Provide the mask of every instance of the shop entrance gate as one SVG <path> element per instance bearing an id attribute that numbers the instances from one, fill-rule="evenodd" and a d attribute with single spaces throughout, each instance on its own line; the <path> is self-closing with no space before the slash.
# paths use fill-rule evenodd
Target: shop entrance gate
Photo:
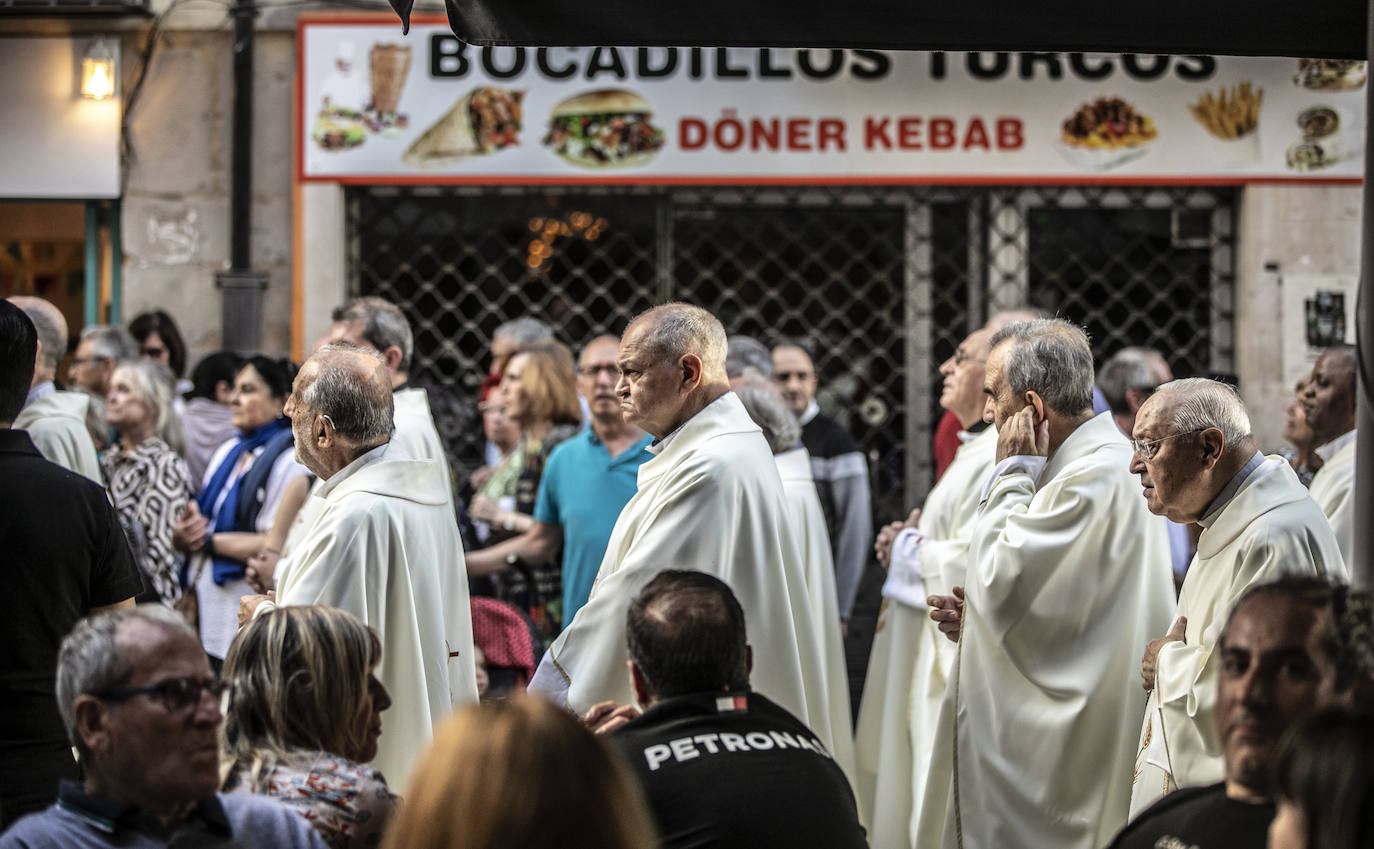
<path id="1" fill-rule="evenodd" d="M 877 521 L 896 519 L 922 500 L 932 481 L 929 441 L 939 414 L 940 363 L 994 310 L 1027 304 L 1056 312 L 1089 328 L 1098 362 L 1128 344 L 1162 349 L 1178 376 L 1232 372 L 1235 192 L 1219 188 L 610 188 L 430 188 L 362 187 L 348 189 L 347 211 L 351 293 L 381 295 L 401 305 L 416 328 L 415 376 L 430 384 L 449 388 L 460 402 L 437 405 L 456 471 L 465 478 L 480 458 L 481 429 L 470 402 L 487 366 L 487 345 L 496 326 L 521 314 L 542 318 L 574 347 L 601 332 L 619 332 L 633 315 L 659 301 L 679 298 L 711 308 L 732 334 L 803 339 L 816 351 L 822 409 L 848 425 L 869 458 Z"/>

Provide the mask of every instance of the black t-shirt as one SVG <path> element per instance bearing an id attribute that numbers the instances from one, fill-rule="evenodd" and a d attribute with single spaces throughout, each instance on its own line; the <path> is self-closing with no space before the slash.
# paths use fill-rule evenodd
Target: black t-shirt
<path id="1" fill-rule="evenodd" d="M 707 847 L 747 847 L 751 849 L 793 849 L 810 846 L 832 849 L 857 849 L 868 846 L 847 778 L 809 728 L 780 707 L 755 692 L 694 694 L 661 701 L 614 734 L 644 790 L 664 849 L 703 849 Z"/>
<path id="2" fill-rule="evenodd" d="M 1276 812 L 1274 804 L 1251 804 L 1226 797 L 1224 783 L 1204 787 L 1178 790 L 1168 795 L 1143 812 L 1118 835 L 1108 849 L 1263 849 L 1267 844 L 1268 827 Z"/>
<path id="3" fill-rule="evenodd" d="M 93 608 L 113 604 L 140 594 L 143 582 L 115 513 L 102 486 L 43 459 L 24 430 L 0 429 L 0 557 L 5 567 L 0 604 L 0 752 L 40 743 L 61 744 L 68 739 L 56 705 L 54 686 L 58 647 L 75 623 Z"/>

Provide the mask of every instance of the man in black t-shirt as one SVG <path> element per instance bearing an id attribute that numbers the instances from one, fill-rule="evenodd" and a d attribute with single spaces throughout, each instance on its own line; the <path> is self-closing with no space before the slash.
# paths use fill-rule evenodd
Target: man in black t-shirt
<path id="1" fill-rule="evenodd" d="M 1337 673 L 1342 641 L 1332 613 L 1333 598 L 1345 588 L 1334 588 L 1321 579 L 1292 577 L 1252 588 L 1235 604 L 1219 639 L 1221 661 L 1215 715 L 1224 761 L 1224 782 L 1212 786 L 1176 790 L 1143 812 L 1119 834 L 1108 849 L 1249 849 L 1263 849 L 1275 810 L 1269 779 L 1275 746 L 1285 730 L 1307 713 L 1334 701 L 1355 683 Z"/>
<path id="2" fill-rule="evenodd" d="M 753 654 L 747 644 L 743 611 L 727 584 L 705 573 L 669 570 L 652 579 L 629 607 L 627 622 L 630 672 L 636 699 L 646 710 L 615 730 L 614 737 L 641 782 L 665 849 L 704 849 L 714 847 L 858 849 L 867 845 L 849 782 L 816 735 L 799 720 L 748 686 Z M 586 719 L 593 726 L 613 712 L 613 704 L 595 706 Z"/>
<path id="3" fill-rule="evenodd" d="M 34 325 L 18 307 L 0 299 L 0 488 L 4 504 L 0 517 L 5 586 L 0 608 L 0 743 L 0 830 L 25 813 L 44 809 L 56 799 L 59 779 L 77 777 L 78 773 L 53 691 L 58 646 L 79 618 L 105 607 L 131 606 L 143 583 L 115 514 L 102 487 L 42 458 L 25 431 L 10 429 L 29 389 L 37 346 Z"/>

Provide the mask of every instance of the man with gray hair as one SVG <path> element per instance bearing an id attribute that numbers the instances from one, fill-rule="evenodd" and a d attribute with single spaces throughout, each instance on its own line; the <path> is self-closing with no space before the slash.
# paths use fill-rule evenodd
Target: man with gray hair
<path id="1" fill-rule="evenodd" d="M 312 825 L 283 804 L 256 794 L 219 794 L 219 736 L 226 685 L 213 676 L 198 637 L 179 614 L 156 604 L 96 614 L 78 622 L 62 642 L 56 666 L 57 706 L 84 769 L 84 781 L 63 781 L 55 805 L 19 821 L 0 838 L 0 849 L 56 849 L 149 846 L 238 847 L 271 846 L 286 849 L 323 849 L 326 845 Z"/>
<path id="2" fill-rule="evenodd" d="M 139 356 L 137 344 L 125 329 L 114 325 L 97 325 L 86 327 L 81 331 L 78 344 L 67 375 L 69 383 L 102 400 L 108 393 L 110 380 L 115 367 L 121 361 L 134 359 Z"/>
<path id="3" fill-rule="evenodd" d="M 552 330 L 546 323 L 527 316 L 522 316 L 499 325 L 494 332 L 491 341 L 491 365 L 479 391 L 479 400 L 485 402 L 490 392 L 499 384 L 506 365 L 510 357 L 522 350 L 555 339 Z"/>
<path id="4" fill-rule="evenodd" d="M 103 485 L 96 449 L 88 429 L 91 399 L 86 393 L 58 390 L 55 385 L 56 369 L 67 348 L 67 326 L 65 318 L 55 305 L 43 299 L 30 296 L 14 296 L 8 300 L 25 312 L 37 330 L 38 346 L 31 385 L 23 408 L 12 424 L 14 429 L 27 431 L 34 444 L 46 459 Z"/>
<path id="5" fill-rule="evenodd" d="M 1130 803 L 1130 776 L 1144 705 L 1127 670 L 1134 667 L 1143 643 L 1167 629 L 1174 605 L 1166 532 L 1138 497 L 1129 469 L 1131 447 L 1108 414 L 1092 415 L 1093 358 L 1083 329 L 1064 320 L 1052 319 L 1013 323 L 993 335 L 984 381 L 985 413 L 998 430 L 997 460 L 971 528 L 965 582 L 952 596 L 930 596 L 931 616 L 960 644 L 943 704 L 919 828 L 918 845 L 988 849 L 1017 846 L 1093 849 L 1106 843 L 1126 821 Z"/>
<path id="6" fill-rule="evenodd" d="M 390 441 L 392 456 L 434 461 L 440 465 L 451 495 L 452 480 L 446 451 L 432 415 L 426 390 L 409 384 L 409 373 L 413 351 L 411 326 L 398 306 L 379 297 L 361 297 L 337 308 L 332 313 L 333 325 L 320 344 L 343 344 L 374 353 L 386 366 L 392 391 L 394 429 Z M 275 527 L 266 545 L 249 560 L 247 575 L 254 586 L 265 589 L 274 585 L 276 567 L 280 559 L 291 552 L 314 519 L 314 510 L 323 503 L 317 499 L 309 499 L 296 516 L 284 539 L 279 537 L 283 530 Z M 316 489 L 322 484 L 317 478 Z"/>
<path id="7" fill-rule="evenodd" d="M 447 484 L 439 462 L 390 453 L 393 413 L 390 376 L 384 363 L 370 352 L 343 345 L 327 345 L 302 364 L 284 411 L 291 419 L 298 459 L 324 482 L 312 495 L 313 520 L 291 552 L 278 564 L 276 605 L 329 605 L 352 613 L 379 632 L 384 652 L 378 675 L 394 701 L 375 764 L 393 782 L 403 787 L 414 761 L 438 725 L 454 708 L 478 701 L 466 571 Z M 248 596 L 241 604 L 241 621 L 268 607 L 264 596 Z"/>
<path id="8" fill-rule="evenodd" d="M 646 311 L 631 322 L 623 336 L 617 356 L 620 377 L 615 390 L 627 421 L 654 436 L 653 457 L 638 468 L 638 489 L 617 520 L 589 600 L 546 653 L 529 688 L 580 714 L 607 701 L 626 706 L 634 698 L 626 678 L 625 615 L 629 602 L 658 572 L 668 568 L 691 569 L 715 575 L 731 586 L 743 606 L 754 643 L 757 688 L 812 727 L 831 752 L 842 758 L 851 734 L 847 713 L 835 715 L 829 688 L 844 681 L 844 666 L 831 669 L 820 652 L 799 553 L 772 452 L 730 387 L 725 369 L 726 337 L 720 322 L 705 309 L 675 302 Z"/>
<path id="9" fill-rule="evenodd" d="M 1137 412 L 1157 387 L 1173 379 L 1171 369 L 1159 351 L 1146 347 L 1127 347 L 1118 351 L 1104 363 L 1097 375 L 1097 383 L 1120 430 L 1129 436 L 1132 432 Z"/>
<path id="10" fill-rule="evenodd" d="M 1348 576 L 1335 536 L 1289 464 L 1280 457 L 1264 458 L 1256 448 L 1248 415 L 1237 392 L 1226 384 L 1196 377 L 1165 383 L 1141 406 L 1134 422 L 1132 472 L 1139 475 L 1149 511 L 1180 523 L 1197 523 L 1203 528 L 1196 553 L 1183 584 L 1177 607 L 1178 618 L 1169 632 L 1146 643 L 1142 660 L 1142 686 L 1150 693 L 1137 760 L 1131 804 L 1133 818 L 1173 788 L 1214 784 L 1223 778 L 1223 749 L 1215 721 L 1215 695 L 1222 662 L 1216 639 L 1234 602 L 1249 588 L 1287 575 L 1314 576 L 1344 582 Z"/>

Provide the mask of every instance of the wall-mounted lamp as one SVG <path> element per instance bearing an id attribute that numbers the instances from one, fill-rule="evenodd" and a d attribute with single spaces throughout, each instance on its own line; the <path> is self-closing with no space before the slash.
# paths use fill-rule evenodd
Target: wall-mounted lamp
<path id="1" fill-rule="evenodd" d="M 95 100 L 103 100 L 113 96 L 115 89 L 115 63 L 113 53 L 107 41 L 103 39 L 95 39 L 88 48 L 82 61 L 81 92 L 83 97 Z"/>

